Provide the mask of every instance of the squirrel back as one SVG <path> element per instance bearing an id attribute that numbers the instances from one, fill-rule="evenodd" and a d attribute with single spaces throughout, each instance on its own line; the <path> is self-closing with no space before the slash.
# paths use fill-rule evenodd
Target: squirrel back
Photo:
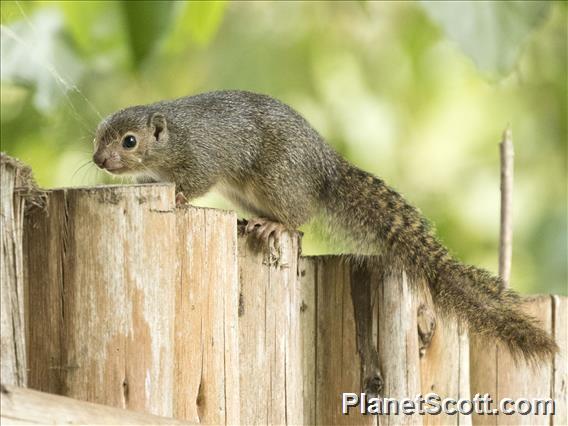
<path id="1" fill-rule="evenodd" d="M 95 162 L 112 173 L 131 173 L 144 180 L 173 181 L 189 200 L 200 196 L 215 187 L 239 206 L 253 213 L 295 229 L 318 215 L 327 218 L 333 232 L 347 236 L 359 254 L 380 254 L 387 257 L 392 266 L 404 270 L 412 277 L 427 279 L 437 310 L 468 324 L 469 331 L 504 342 L 514 355 L 521 355 L 529 360 L 546 359 L 558 350 L 552 338 L 539 327 L 534 319 L 522 313 L 518 296 L 505 288 L 501 279 L 482 269 L 466 265 L 453 258 L 432 232 L 428 223 L 419 212 L 380 179 L 351 165 L 332 149 L 301 115 L 285 104 L 268 96 L 240 91 L 220 91 L 123 109 L 105 119 L 97 128 Z"/>

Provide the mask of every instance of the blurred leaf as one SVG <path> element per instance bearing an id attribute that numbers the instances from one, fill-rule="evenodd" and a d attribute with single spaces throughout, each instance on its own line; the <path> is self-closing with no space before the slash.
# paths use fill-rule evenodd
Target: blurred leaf
<path id="1" fill-rule="evenodd" d="M 174 30 L 168 38 L 165 48 L 171 53 L 176 53 L 181 51 L 188 45 L 188 41 L 190 40 L 201 46 L 207 45 L 215 35 L 221 23 L 227 3 L 226 1 L 205 1 L 203 2 L 193 1 L 191 2 L 182 2 L 176 3 L 176 18 Z"/>
<path id="2" fill-rule="evenodd" d="M 16 2 L 12 1 L 2 1 L 0 4 L 0 21 L 3 25 L 13 21 L 22 17 L 20 11 Z"/>
<path id="3" fill-rule="evenodd" d="M 385 179 L 424 211 L 450 249 L 466 261 L 495 269 L 498 216 L 498 152 L 495 145 L 505 122 L 511 122 L 516 131 L 515 226 L 512 285 L 518 290 L 567 293 L 566 161 L 568 118 L 566 66 L 568 59 L 568 2 L 555 2 L 542 25 L 536 21 L 540 5 L 526 4 L 534 9 L 534 16 L 496 15 L 519 22 L 499 22 L 492 13 L 507 3 L 422 4 L 418 2 L 323 2 L 211 2 L 134 3 L 123 9 L 122 1 L 85 2 L 2 0 L 0 147 L 30 164 L 41 186 L 88 184 L 113 180 L 92 164 L 75 171 L 91 157 L 96 108 L 104 115 L 128 105 L 141 104 L 207 90 L 229 87 L 269 93 L 297 108 L 348 159 Z M 522 48 L 522 79 L 514 76 L 491 88 L 456 43 L 440 43 L 446 27 L 424 8 L 454 7 L 446 16 L 478 50 L 503 48 L 503 37 L 515 53 Z M 337 252 L 340 248 L 320 240 L 320 233 L 306 234 L 305 253 Z M 143 78 L 133 78 L 130 68 L 135 64 L 132 43 L 136 43 L 140 60 L 146 65 Z M 211 196 L 203 205 L 229 208 L 217 201 Z M 534 21 L 538 27 L 531 35 L 527 29 Z M 517 32 L 518 25 L 528 34 L 524 39 Z M 475 12 L 482 5 L 488 16 Z"/>
<path id="4" fill-rule="evenodd" d="M 146 57 L 153 51 L 155 47 L 170 27 L 172 15 L 174 9 L 172 1 L 130 1 L 126 0 L 121 2 L 127 32 L 134 65 L 139 67 Z"/>
<path id="5" fill-rule="evenodd" d="M 90 1 L 82 2 L 68 1 L 56 2 L 64 14 L 67 29 L 73 38 L 78 47 L 84 52 L 90 52 L 96 50 L 100 47 L 95 41 L 93 35 L 94 27 L 93 22 L 95 18 L 99 16 L 104 9 L 114 5 L 113 1 L 107 3 Z"/>
<path id="6" fill-rule="evenodd" d="M 75 84 L 83 73 L 84 67 L 74 53 L 65 42 L 62 37 L 63 19 L 58 9 L 43 8 L 38 10 L 31 16 L 8 25 L 2 25 L 1 49 L 1 80 L 21 84 L 27 84 L 35 87 L 34 103 L 35 107 L 44 112 L 52 108 L 74 88 Z"/>
<path id="7" fill-rule="evenodd" d="M 122 13 L 121 3 L 116 1 L 61 1 L 49 3 L 61 10 L 65 18 L 65 30 L 72 42 L 72 47 L 85 59 L 89 62 L 89 72 L 97 72 L 113 69 L 115 73 L 120 69 L 127 69 L 132 65 L 131 50 L 127 30 Z"/>
<path id="8" fill-rule="evenodd" d="M 0 91 L 0 120 L 2 123 L 10 121 L 18 117 L 18 116 L 23 109 L 25 103 L 29 95 L 29 90 L 21 86 L 8 83 L 2 83 Z"/>
<path id="9" fill-rule="evenodd" d="M 479 69 L 493 76 L 505 75 L 513 68 L 523 43 L 531 32 L 546 14 L 550 6 L 550 2 L 538 1 L 486 1 L 444 2 L 424 1 L 420 3 L 434 21 L 440 25 L 450 38 L 457 42 L 463 51 L 472 58 Z"/>
<path id="10" fill-rule="evenodd" d="M 28 14 L 38 7 L 38 3 L 34 2 L 3 1 L 0 1 L 0 20 L 3 25 L 24 18 Z"/>

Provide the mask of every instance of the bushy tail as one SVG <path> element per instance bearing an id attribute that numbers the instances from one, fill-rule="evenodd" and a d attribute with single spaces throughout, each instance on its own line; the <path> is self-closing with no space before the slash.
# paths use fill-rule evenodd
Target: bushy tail
<path id="1" fill-rule="evenodd" d="M 470 267 L 452 259 L 440 263 L 435 277 L 430 283 L 433 298 L 435 303 L 443 309 L 468 324 L 470 332 L 489 338 L 494 338 L 504 343 L 509 349 L 515 358 L 523 357 L 530 362 L 550 359 L 558 350 L 556 343 L 541 327 L 536 319 L 522 312 L 518 296 L 509 290 L 494 291 L 492 281 L 501 281 L 482 269 Z"/>
<path id="2" fill-rule="evenodd" d="M 521 356 L 530 361 L 549 359 L 557 350 L 556 342 L 538 325 L 536 320 L 521 311 L 519 298 L 514 292 L 505 289 L 501 279 L 482 269 L 460 263 L 450 255 L 448 251 L 435 237 L 429 225 L 417 209 L 408 204 L 403 197 L 379 179 L 342 161 L 336 180 L 330 180 L 326 196 L 331 198 L 324 203 L 335 227 L 341 227 L 352 242 L 358 245 L 360 252 L 384 253 L 392 264 L 402 266 L 410 276 L 427 278 L 433 299 L 437 309 L 467 324 L 470 332 L 501 341 L 508 347 L 514 356 Z"/>

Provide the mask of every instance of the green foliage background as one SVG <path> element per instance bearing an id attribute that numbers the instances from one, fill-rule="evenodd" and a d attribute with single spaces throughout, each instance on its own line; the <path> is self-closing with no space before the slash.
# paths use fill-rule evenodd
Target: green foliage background
<path id="1" fill-rule="evenodd" d="M 40 184 L 47 187 L 91 184 L 112 181 L 89 164 L 94 129 L 101 116 L 122 107 L 223 88 L 245 89 L 274 95 L 296 108 L 344 155 L 354 163 L 384 178 L 431 218 L 444 242 L 462 259 L 496 271 L 499 218 L 499 167 L 498 142 L 507 122 L 513 127 L 516 156 L 515 160 L 513 286 L 523 292 L 550 292 L 567 294 L 567 36 L 568 6 L 562 2 L 192 2 L 5 2 L 1 2 L 1 139 L 2 149 L 31 165 Z M 303 246 L 306 253 L 320 253 L 334 250 L 309 229 Z M 197 202 L 207 205 L 230 207 L 214 194 Z"/>

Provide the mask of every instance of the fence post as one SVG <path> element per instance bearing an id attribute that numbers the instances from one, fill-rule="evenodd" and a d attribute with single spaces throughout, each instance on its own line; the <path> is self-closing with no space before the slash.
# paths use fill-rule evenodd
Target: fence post
<path id="1" fill-rule="evenodd" d="M 175 341 L 174 416 L 204 424 L 240 424 L 239 409 L 239 362 L 238 321 L 239 287 L 237 263 L 236 213 L 185 206 L 177 209 L 178 263 L 176 295 Z"/>
<path id="2" fill-rule="evenodd" d="M 552 332 L 556 342 L 560 350 L 553 360 L 553 375 L 552 379 L 553 385 L 551 396 L 557 403 L 557 409 L 552 424 L 557 425 L 568 424 L 568 329 L 566 325 L 568 322 L 568 296 L 551 295 L 553 319 L 552 317 Z"/>
<path id="3" fill-rule="evenodd" d="M 525 297 L 523 305 L 524 311 L 538 320 L 543 328 L 553 336 L 560 348 L 560 352 L 549 362 L 531 366 L 523 360 L 514 360 L 507 349 L 500 344 L 489 346 L 479 338 L 473 338 L 470 346 L 471 358 L 470 369 L 472 394 L 490 394 L 494 402 L 492 408 L 501 408 L 496 404 L 503 398 L 519 399 L 550 398 L 556 400 L 556 411 L 554 415 L 533 414 L 527 415 L 473 415 L 473 425 L 495 425 L 500 424 L 521 425 L 545 424 L 550 425 L 567 425 L 567 393 L 568 373 L 566 355 L 568 351 L 566 321 L 568 297 L 543 295 Z"/>
<path id="4" fill-rule="evenodd" d="M 347 416 L 341 414 L 341 393 L 362 391 L 362 384 L 377 364 L 383 376 L 383 397 L 409 398 L 434 392 L 441 397 L 466 398 L 480 391 L 494 397 L 555 397 L 557 414 L 546 421 L 556 425 L 566 423 L 566 369 L 568 297 L 553 296 L 530 298 L 525 306 L 554 336 L 562 351 L 551 363 L 537 370 L 515 366 L 506 351 L 488 346 L 486 342 L 473 343 L 451 318 L 437 318 L 425 283 L 410 283 L 403 272 L 396 273 L 378 262 L 365 268 L 340 256 L 299 258 L 299 238 L 285 233 L 279 248 L 257 247 L 253 238 L 237 234 L 235 213 L 175 206 L 174 185 L 109 186 L 48 191 L 45 205 L 26 212 L 23 230 L 23 263 L 20 242 L 22 231 L 15 222 L 24 215 L 22 200 L 5 196 L 13 187 L 8 163 L 2 162 L 2 376 L 25 381 L 21 278 L 25 279 L 29 382 L 31 387 L 80 399 L 208 424 L 246 423 L 331 424 L 473 424 L 541 421 L 533 416 L 361 416 L 356 408 Z M 14 351 L 5 358 L 5 348 Z"/>
<path id="5" fill-rule="evenodd" d="M 436 392 L 442 397 L 465 397 L 469 395 L 468 344 L 467 335 L 450 322 L 438 320 L 433 328 L 431 321 L 423 318 L 423 310 L 429 309 L 429 315 L 435 318 L 426 292 L 420 290 L 424 284 L 410 284 L 404 273 L 385 273 L 386 268 L 377 265 L 365 269 L 338 256 L 321 256 L 303 259 L 300 268 L 305 297 L 309 299 L 311 285 L 315 287 L 314 300 L 306 305 L 316 307 L 315 318 L 308 316 L 304 317 L 303 330 L 313 334 L 316 342 L 315 350 L 304 352 L 305 365 L 316 365 L 315 381 L 306 378 L 314 403 L 306 403 L 317 424 L 443 424 L 470 424 L 468 416 L 407 416 L 402 414 L 376 417 L 360 415 L 359 408 L 350 410 L 350 415 L 341 415 L 341 394 L 345 392 L 360 393 L 362 389 L 362 361 L 358 351 L 356 331 L 356 309 L 370 309 L 372 314 L 369 335 L 378 353 L 379 364 L 384 384 L 382 395 L 391 398 L 413 398 L 420 393 Z M 367 306 L 353 306 L 352 291 L 361 291 L 368 288 Z M 365 304 L 364 299 L 357 298 L 356 304 Z"/>
<path id="6" fill-rule="evenodd" d="M 341 393 L 346 392 L 360 393 L 362 388 L 360 380 L 361 363 L 357 348 L 355 318 L 351 296 L 350 266 L 338 256 L 321 256 L 303 259 L 300 273 L 305 291 L 314 287 L 313 300 L 305 300 L 307 314 L 313 308 L 316 315 L 303 318 L 305 323 L 315 322 L 313 326 L 309 325 L 306 330 L 314 330 L 313 340 L 315 349 L 304 355 L 312 357 L 305 364 L 315 366 L 315 378 L 307 398 L 314 401 L 314 415 L 316 424 L 356 424 L 360 425 L 375 424 L 376 419 L 370 416 L 364 417 L 358 414 L 357 410 L 351 410 L 349 415 L 341 415 Z M 376 332 L 376 322 L 372 327 Z"/>
<path id="7" fill-rule="evenodd" d="M 22 244 L 22 238 L 23 216 L 26 205 L 40 201 L 32 176 L 31 170 L 16 160 L 0 152 L 0 261 L 1 313 L 1 375 L 3 383 L 21 386 L 27 386 L 27 365 L 25 345 L 24 284 L 24 274 Z"/>
<path id="8" fill-rule="evenodd" d="M 36 209 L 27 216 L 24 241 L 28 272 L 29 312 L 29 349 L 30 387 L 79 399 L 166 416 L 172 416 L 174 303 L 176 268 L 176 232 L 174 190 L 172 185 L 151 185 L 66 189 L 50 191 L 46 209 Z"/>
<path id="9" fill-rule="evenodd" d="M 34 210 L 26 219 L 25 248 L 29 274 L 30 350 L 30 385 L 37 389 L 99 403 L 210 424 L 239 421 L 238 350 L 238 292 L 235 214 L 187 207 L 176 209 L 173 185 L 161 185 L 113 186 L 50 191 L 47 208 Z"/>
<path id="10" fill-rule="evenodd" d="M 242 235 L 242 226 L 239 241 L 239 271 L 240 283 L 239 306 L 239 341 L 241 409 L 240 414 L 242 424 L 304 424 L 303 401 L 303 374 L 308 374 L 302 365 L 302 331 L 300 327 L 300 314 L 302 306 L 298 273 L 299 239 L 296 235 L 283 234 L 279 249 L 259 247 L 254 238 Z"/>

